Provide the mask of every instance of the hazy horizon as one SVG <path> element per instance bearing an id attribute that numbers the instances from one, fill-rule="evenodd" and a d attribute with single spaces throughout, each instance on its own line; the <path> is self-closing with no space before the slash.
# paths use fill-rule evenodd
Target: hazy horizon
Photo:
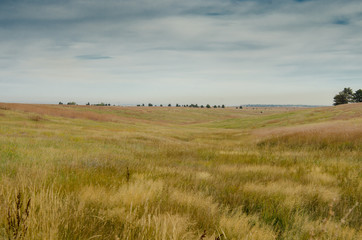
<path id="1" fill-rule="evenodd" d="M 82 102 L 68 101 L 48 102 L 50 103 L 42 102 L 25 102 L 19 101 L 15 102 L 5 101 L 0 103 L 4 103 L 6 104 L 10 103 L 19 104 L 30 104 L 59 105 L 67 105 L 67 103 L 75 102 L 78 106 L 85 106 L 89 103 L 91 106 L 95 106 L 98 104 L 110 104 L 110 106 L 127 107 L 149 107 L 148 104 L 150 103 L 153 105 L 150 107 L 169 107 L 168 104 L 171 104 L 171 107 L 176 107 L 176 103 L 181 107 L 185 107 L 191 104 L 197 104 L 199 108 L 201 105 L 206 108 L 206 105 L 209 104 L 212 109 L 215 105 L 219 107 L 223 105 L 226 107 L 240 107 L 238 106 L 247 107 L 266 107 L 264 106 L 277 107 L 282 106 L 289 107 L 287 106 L 296 107 L 328 107 L 334 105 L 324 105 L 302 104 L 280 104 L 258 103 L 259 104 L 251 103 L 244 103 L 228 105 L 220 103 L 202 103 L 192 102 L 194 103 L 185 102 L 181 102 L 173 103 L 169 102 L 165 103 L 157 103 L 147 102 L 127 104 L 107 102 L 103 101 L 97 102 Z M 144 104 L 144 106 L 141 105 Z"/>
<path id="2" fill-rule="evenodd" d="M 80 104 L 104 102 L 119 105 L 152 104 L 224 104 L 229 106 L 245 104 L 278 104 L 333 105 L 333 96 L 347 86 L 355 90 L 360 89 L 362 81 L 362 2 L 358 0 L 286 0 L 274 1 L 258 0 L 254 1 L 244 0 L 187 0 L 181 1 L 161 0 L 111 1 L 77 0 L 52 1 L 38 0 L 0 1 L 0 102 L 44 103 L 51 104 L 74 101 Z"/>

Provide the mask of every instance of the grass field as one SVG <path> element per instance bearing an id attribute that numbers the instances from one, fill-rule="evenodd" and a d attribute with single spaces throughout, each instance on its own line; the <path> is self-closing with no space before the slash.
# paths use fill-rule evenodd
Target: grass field
<path id="1" fill-rule="evenodd" d="M 362 239 L 362 104 L 352 104 L 333 107 L 302 109 L 291 108 L 205 109 L 157 107 L 107 107 L 10 104 L 0 103 L 0 239 L 196 239 L 262 239 Z"/>

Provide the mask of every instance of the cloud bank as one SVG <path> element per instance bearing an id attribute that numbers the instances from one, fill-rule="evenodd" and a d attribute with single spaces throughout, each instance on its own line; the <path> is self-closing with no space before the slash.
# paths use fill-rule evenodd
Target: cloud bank
<path id="1" fill-rule="evenodd" d="M 362 9 L 362 2 L 358 0 L 311 0 L 307 1 L 285 0 L 276 1 L 268 0 L 251 1 L 223 0 L 186 0 L 182 1 L 160 0 L 149 1 L 143 0 L 98 1 L 94 0 L 52 1 L 33 0 L 27 1 L 0 1 L 0 101 L 55 103 L 59 101 L 75 100 L 81 103 L 103 101 L 119 104 L 133 104 L 145 102 L 162 103 L 201 103 L 238 105 L 246 103 L 303 104 L 331 104 L 333 95 L 344 87 L 361 88 L 362 76 Z"/>

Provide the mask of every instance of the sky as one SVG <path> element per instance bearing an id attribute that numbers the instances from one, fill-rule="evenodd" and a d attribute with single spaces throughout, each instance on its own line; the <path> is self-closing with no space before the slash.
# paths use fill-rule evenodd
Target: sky
<path id="1" fill-rule="evenodd" d="M 137 104 L 141 103 L 166 104 L 188 104 L 192 103 L 236 105 L 243 104 L 291 104 L 332 105 L 334 96 L 346 86 L 356 90 L 362 88 L 362 0 L 178 0 L 46 0 L 0 0 L 0 102 L 53 103 L 74 101 L 80 104 L 105 102 L 113 104 Z"/>

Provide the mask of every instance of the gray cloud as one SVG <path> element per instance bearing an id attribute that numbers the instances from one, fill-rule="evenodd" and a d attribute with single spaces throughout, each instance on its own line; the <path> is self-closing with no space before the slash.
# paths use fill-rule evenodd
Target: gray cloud
<path id="1" fill-rule="evenodd" d="M 261 102 L 327 104 L 332 101 L 328 98 L 320 98 L 347 86 L 357 89 L 362 76 L 360 65 L 362 61 L 362 34 L 359 30 L 362 26 L 361 2 L 356 0 L 346 1 L 338 0 L 298 1 L 292 0 L 270 1 L 196 0 L 174 1 L 169 0 L 109 1 L 84 0 L 68 1 L 0 1 L 0 8 L 0 94 L 2 102 L 10 97 L 30 101 L 35 94 L 41 94 L 36 86 L 51 86 L 55 83 L 61 85 L 45 99 L 56 102 L 55 97 L 64 95 L 89 101 L 107 96 L 111 100 L 125 103 L 142 101 L 168 101 L 189 99 L 195 102 L 211 101 L 217 97 L 227 104 L 248 103 L 253 94 L 270 95 L 276 98 L 259 99 Z M 32 82 L 33 88 L 29 93 L 17 93 L 16 88 L 8 87 Z M 319 84 L 323 93 L 307 100 L 302 97 Z M 287 91 L 296 91 L 294 100 L 288 95 L 283 99 L 280 89 Z M 79 86 L 76 96 L 62 89 Z M 82 88 L 86 83 L 87 91 Z"/>
<path id="2" fill-rule="evenodd" d="M 333 20 L 334 25 L 335 24 L 340 25 L 346 25 L 350 24 L 350 19 L 345 17 L 340 17 Z"/>
<path id="3" fill-rule="evenodd" d="M 79 55 L 81 56 L 76 56 L 77 59 L 84 60 L 96 60 L 108 59 L 112 58 L 108 56 L 96 55 Z"/>

